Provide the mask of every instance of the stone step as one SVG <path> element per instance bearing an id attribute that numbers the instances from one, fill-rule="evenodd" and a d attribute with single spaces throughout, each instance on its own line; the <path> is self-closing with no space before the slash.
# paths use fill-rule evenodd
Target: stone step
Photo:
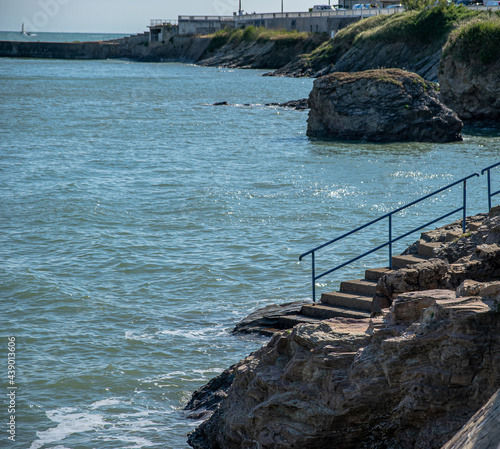
<path id="1" fill-rule="evenodd" d="M 403 255 L 399 256 L 393 256 L 392 259 L 392 268 L 396 270 L 397 269 L 403 268 L 422 262 L 426 260 L 425 258 L 417 256 L 409 255 Z"/>
<path id="2" fill-rule="evenodd" d="M 452 242 L 456 240 L 462 236 L 462 234 L 463 234 L 461 229 L 457 229 L 455 230 L 451 230 L 446 233 L 445 240 L 447 242 Z"/>
<path id="3" fill-rule="evenodd" d="M 323 293 L 321 296 L 321 304 L 322 304 L 360 310 L 371 312 L 372 308 L 372 303 L 373 295 L 369 296 L 364 296 L 355 294 L 351 294 L 343 292 L 332 292 L 330 293 Z"/>
<path id="4" fill-rule="evenodd" d="M 428 242 L 420 241 L 418 245 L 418 255 L 420 256 L 428 259 L 434 257 L 434 249 L 438 248 L 442 246 L 442 242 Z"/>
<path id="5" fill-rule="evenodd" d="M 382 268 L 367 269 L 365 272 L 365 280 L 367 280 L 378 281 L 383 275 L 388 273 L 388 272 L 392 271 L 390 268 L 386 267 L 380 267 Z"/>
<path id="6" fill-rule="evenodd" d="M 340 292 L 355 294 L 360 295 L 373 297 L 376 293 L 376 288 L 377 282 L 372 280 L 359 279 L 357 280 L 353 280 L 345 281 L 341 282 L 340 287 Z"/>
<path id="7" fill-rule="evenodd" d="M 275 334 L 275 333 L 280 332 L 284 329 L 280 328 L 275 328 L 269 327 L 267 328 L 261 328 L 257 331 L 254 332 L 256 333 L 264 336 L 271 337 Z"/>
<path id="8" fill-rule="evenodd" d="M 301 310 L 301 314 L 310 317 L 325 319 L 337 317 L 354 318 L 360 319 L 361 318 L 369 318 L 371 315 L 371 313 L 366 311 L 356 310 L 351 309 L 343 307 L 338 307 L 325 304 L 312 304 L 303 306 Z"/>
<path id="9" fill-rule="evenodd" d="M 473 232 L 478 230 L 483 224 L 483 222 L 470 222 L 472 223 L 468 223 L 467 228 L 469 231 Z"/>
<path id="10" fill-rule="evenodd" d="M 290 329 L 296 325 L 304 323 L 313 324 L 317 324 L 322 320 L 319 318 L 315 318 L 297 314 L 291 315 L 284 315 L 279 317 L 279 324 L 281 329 Z"/>

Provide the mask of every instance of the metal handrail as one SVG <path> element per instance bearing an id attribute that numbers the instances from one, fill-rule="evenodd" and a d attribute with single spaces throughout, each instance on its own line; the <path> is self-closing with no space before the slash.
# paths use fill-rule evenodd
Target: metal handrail
<path id="1" fill-rule="evenodd" d="M 485 168 L 481 171 L 482 176 L 486 171 L 487 173 L 488 194 L 488 210 L 490 210 L 492 206 L 491 205 L 491 198 L 496 195 L 500 193 L 500 190 L 499 190 L 495 192 L 491 193 L 491 182 L 490 171 L 491 169 L 500 165 L 500 162 L 497 163 L 489 166 Z"/>
<path id="2" fill-rule="evenodd" d="M 311 254 L 312 262 L 312 290 L 313 302 L 316 302 L 316 298 L 315 281 L 323 277 L 387 246 L 389 246 L 389 268 L 392 269 L 392 244 L 426 227 L 463 210 L 463 218 L 462 225 L 464 234 L 466 227 L 466 205 L 467 201 L 466 196 L 467 185 L 467 180 L 473 177 L 479 177 L 479 173 L 474 173 L 468 176 L 446 186 L 420 198 L 380 217 L 354 229 L 336 238 L 314 248 L 300 255 L 299 262 L 306 256 Z M 386 218 L 389 219 L 388 227 L 389 237 L 388 241 L 327 271 L 316 276 L 315 269 L 315 252 L 347 237 L 380 221 Z M 463 203 L 462 207 L 456 209 L 408 232 L 396 238 L 392 238 L 392 216 L 397 213 L 407 208 L 461 183 L 463 184 Z"/>

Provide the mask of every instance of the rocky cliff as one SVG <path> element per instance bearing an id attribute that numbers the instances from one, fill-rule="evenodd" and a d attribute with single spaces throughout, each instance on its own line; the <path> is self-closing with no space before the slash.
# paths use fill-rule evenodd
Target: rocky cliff
<path id="1" fill-rule="evenodd" d="M 231 34 L 225 39 L 220 39 L 221 35 L 213 37 L 210 45 L 197 61 L 199 65 L 239 68 L 268 69 L 281 68 L 299 55 L 310 52 L 329 39 L 323 34 L 314 34 L 308 35 L 304 33 L 295 35 L 291 33 L 279 34 L 265 38 L 258 35 L 252 36 L 250 28 L 245 31 L 248 37 L 244 33 L 241 39 L 235 39 Z"/>
<path id="2" fill-rule="evenodd" d="M 214 414 L 191 435 L 189 442 L 195 448 L 388 448 L 439 448 L 449 440 L 500 386 L 500 321 L 496 312 L 496 302 L 479 297 L 456 298 L 454 291 L 438 290 L 409 293 L 399 296 L 383 318 L 351 323 L 341 319 L 333 319 L 319 325 L 305 324 L 297 326 L 290 332 L 276 335 L 269 344 L 246 359 L 235 371 L 232 386 Z"/>
<path id="3" fill-rule="evenodd" d="M 500 16 L 493 17 L 482 18 L 463 26 L 451 35 L 444 50 L 439 73 L 439 79 L 443 100 L 465 120 L 500 122 Z"/>
<path id="4" fill-rule="evenodd" d="M 374 448 L 405 449 L 459 448 L 494 449 L 500 442 L 495 425 L 498 415 L 498 390 L 500 386 L 500 249 L 500 208 L 494 208 L 489 214 L 468 218 L 470 234 L 462 235 L 459 222 L 423 234 L 422 239 L 435 247 L 435 259 L 428 265 L 419 265 L 395 271 L 391 281 L 387 276 L 379 282 L 380 291 L 388 295 L 390 307 L 379 317 L 365 320 L 331 319 L 318 324 L 302 324 L 274 336 L 268 344 L 228 370 L 214 385 L 218 395 L 215 399 L 208 389 L 201 390 L 190 405 L 196 410 L 209 398 L 211 416 L 188 439 L 193 448 Z M 484 432 L 489 425 L 492 433 Z"/>

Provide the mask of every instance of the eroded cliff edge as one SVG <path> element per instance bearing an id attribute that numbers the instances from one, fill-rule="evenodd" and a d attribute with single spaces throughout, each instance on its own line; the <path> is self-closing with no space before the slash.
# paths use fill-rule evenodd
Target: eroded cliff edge
<path id="1" fill-rule="evenodd" d="M 268 344 L 231 368 L 217 387 L 219 392 L 218 402 L 212 403 L 213 414 L 190 436 L 189 443 L 196 448 L 404 448 L 440 448 L 456 435 L 464 425 L 481 430 L 476 418 L 466 423 L 500 389 L 500 245 L 500 211 L 497 207 L 488 214 L 474 217 L 468 221 L 476 222 L 475 230 L 465 235 L 455 234 L 460 224 L 456 223 L 424 234 L 424 240 L 436 243 L 435 260 L 397 271 L 379 282 L 379 293 L 387 298 L 390 306 L 378 317 L 366 320 L 331 319 L 318 325 L 304 324 L 275 335 Z M 489 405 L 482 411 L 489 423 L 499 417 L 491 414 L 499 408 Z M 464 430 L 453 441 L 470 441 L 472 436 Z M 447 447 L 473 447 L 450 442 Z M 450 234 L 456 237 L 446 241 Z"/>

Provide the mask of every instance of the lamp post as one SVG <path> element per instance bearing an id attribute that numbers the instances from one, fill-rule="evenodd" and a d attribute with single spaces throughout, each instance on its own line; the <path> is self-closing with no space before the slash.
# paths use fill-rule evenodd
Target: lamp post
<path id="1" fill-rule="evenodd" d="M 242 11 L 241 8 L 241 0 L 239 0 L 239 9 L 238 12 L 240 16 Z"/>
<path id="2" fill-rule="evenodd" d="M 283 0 L 281 0 L 281 11 L 282 15 L 284 11 L 283 8 Z"/>

